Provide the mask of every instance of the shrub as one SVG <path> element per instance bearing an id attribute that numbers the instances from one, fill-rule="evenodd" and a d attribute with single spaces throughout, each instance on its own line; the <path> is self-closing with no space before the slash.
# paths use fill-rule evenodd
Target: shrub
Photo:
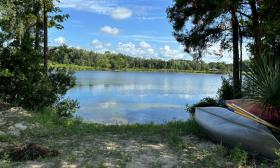
<path id="1" fill-rule="evenodd" d="M 218 99 L 219 102 L 223 104 L 225 100 L 228 100 L 233 99 L 233 89 L 232 80 L 231 78 L 225 79 L 227 78 L 222 77 L 222 84 L 221 89 L 220 87 L 217 93 Z"/>
<path id="2" fill-rule="evenodd" d="M 79 104 L 77 100 L 73 100 L 68 98 L 69 99 L 65 99 L 59 102 L 55 105 L 55 107 L 57 114 L 61 117 L 73 117 L 73 115 L 79 107 Z"/>
<path id="3" fill-rule="evenodd" d="M 209 97 L 205 97 L 207 98 L 204 98 L 199 102 L 195 104 L 190 106 L 191 105 L 188 105 L 186 106 L 186 110 L 192 114 L 196 113 L 195 112 L 195 108 L 198 107 L 204 107 L 215 106 L 219 106 L 221 105 L 217 102 L 218 101 L 214 99 Z"/>
<path id="4" fill-rule="evenodd" d="M 21 50 L 16 50 L 10 47 L 3 49 L 0 53 L 0 98 L 4 101 L 11 104 L 33 110 L 40 109 L 44 107 L 53 105 L 56 102 L 66 93 L 68 89 L 72 88 L 75 84 L 75 79 L 72 73 L 68 71 L 61 69 L 51 69 L 47 72 L 41 63 L 42 60 L 41 55 L 28 47 Z"/>
<path id="5" fill-rule="evenodd" d="M 276 108 L 279 113 L 280 109 L 280 61 L 270 57 L 262 57 L 262 58 L 254 60 L 253 59 L 249 65 L 248 71 L 245 75 L 245 83 L 244 87 L 246 91 L 245 93 L 247 97 L 255 99 L 259 101 L 266 107 L 272 107 Z"/>
<path id="6" fill-rule="evenodd" d="M 197 103 L 192 105 L 188 105 L 186 106 L 186 110 L 192 114 L 196 113 L 195 112 L 195 108 L 198 107 L 210 107 L 212 106 L 225 107 L 225 100 L 228 100 L 233 99 L 233 91 L 232 80 L 231 78 L 225 79 L 227 78 L 222 77 L 222 85 L 220 89 L 218 90 L 217 95 L 217 99 L 212 98 L 208 97 L 204 98 Z"/>

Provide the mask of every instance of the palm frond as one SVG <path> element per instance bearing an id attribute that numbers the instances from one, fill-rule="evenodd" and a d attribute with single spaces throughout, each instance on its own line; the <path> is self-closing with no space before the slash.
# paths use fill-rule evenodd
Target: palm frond
<path id="1" fill-rule="evenodd" d="M 262 103 L 265 107 L 271 107 L 276 108 L 279 113 L 280 109 L 280 62 L 272 58 L 268 57 L 263 57 L 263 58 L 252 60 L 249 66 L 248 71 L 245 75 L 245 85 L 244 90 L 246 95 L 250 98 L 256 99 L 257 100 Z"/>

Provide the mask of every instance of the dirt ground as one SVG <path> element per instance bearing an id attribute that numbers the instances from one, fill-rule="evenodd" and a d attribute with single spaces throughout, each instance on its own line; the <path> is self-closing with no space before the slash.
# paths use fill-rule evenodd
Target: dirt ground
<path id="1" fill-rule="evenodd" d="M 48 136 L 42 134 L 35 137 L 31 137 L 27 136 L 28 132 L 44 130 L 41 126 L 33 123 L 29 123 L 30 114 L 26 111 L 20 108 L 12 108 L 0 112 L 0 150 L 5 148 L 5 146 L 15 143 L 27 143 L 31 142 L 40 144 L 52 149 L 58 150 L 60 154 L 56 157 L 46 158 L 39 158 L 33 161 L 13 162 L 8 159 L 0 161 L 0 167 L 33 168 L 53 168 L 58 167 L 67 168 L 86 167 L 84 168 L 99 167 L 101 168 L 106 167 L 149 168 L 156 168 L 161 167 L 166 168 L 189 167 L 237 167 L 236 162 L 229 158 L 227 152 L 224 147 L 213 143 L 205 139 L 201 139 L 191 134 L 180 137 L 182 140 L 182 144 L 179 149 L 174 149 L 172 146 L 159 136 L 155 135 L 145 136 L 132 136 L 124 134 L 110 133 L 75 135 Z M 253 167 L 258 166 L 267 167 L 271 167 L 271 164 L 257 163 L 245 163 L 244 167 Z"/>

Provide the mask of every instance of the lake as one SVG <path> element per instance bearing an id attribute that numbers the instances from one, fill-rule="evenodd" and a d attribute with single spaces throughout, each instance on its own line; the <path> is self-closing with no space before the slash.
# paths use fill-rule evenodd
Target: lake
<path id="1" fill-rule="evenodd" d="M 75 73 L 77 81 L 77 85 L 67 93 L 66 97 L 77 99 L 80 103 L 80 109 L 77 111 L 76 115 L 84 120 L 98 123 L 111 124 L 152 123 L 162 123 L 174 120 L 186 120 L 189 118 L 189 114 L 185 110 L 186 104 L 193 104 L 205 97 L 215 97 L 218 89 L 221 85 L 221 75 L 213 74 L 170 73 L 152 72 L 112 72 L 90 71 L 79 71 Z"/>

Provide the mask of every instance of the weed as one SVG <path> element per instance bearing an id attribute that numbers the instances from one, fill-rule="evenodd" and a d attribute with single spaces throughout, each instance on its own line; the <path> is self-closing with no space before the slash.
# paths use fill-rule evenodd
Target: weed
<path id="1" fill-rule="evenodd" d="M 278 167 L 280 167 L 280 150 L 279 149 L 275 151 L 275 152 L 278 157 L 279 158 L 275 161 L 276 167 L 280 168 Z"/>
<path id="2" fill-rule="evenodd" d="M 71 162 L 75 162 L 77 160 L 77 156 L 75 154 L 71 154 L 67 157 L 67 161 Z"/>
<path id="3" fill-rule="evenodd" d="M 11 160 L 8 154 L 3 154 L 5 155 L 1 158 L 0 163 L 0 168 L 12 168 Z"/>
<path id="4" fill-rule="evenodd" d="M 246 165 L 247 159 L 247 152 L 243 150 L 240 149 L 240 144 L 238 147 L 237 145 L 234 149 L 233 148 L 230 152 L 229 158 L 238 166 L 241 166 Z"/>

